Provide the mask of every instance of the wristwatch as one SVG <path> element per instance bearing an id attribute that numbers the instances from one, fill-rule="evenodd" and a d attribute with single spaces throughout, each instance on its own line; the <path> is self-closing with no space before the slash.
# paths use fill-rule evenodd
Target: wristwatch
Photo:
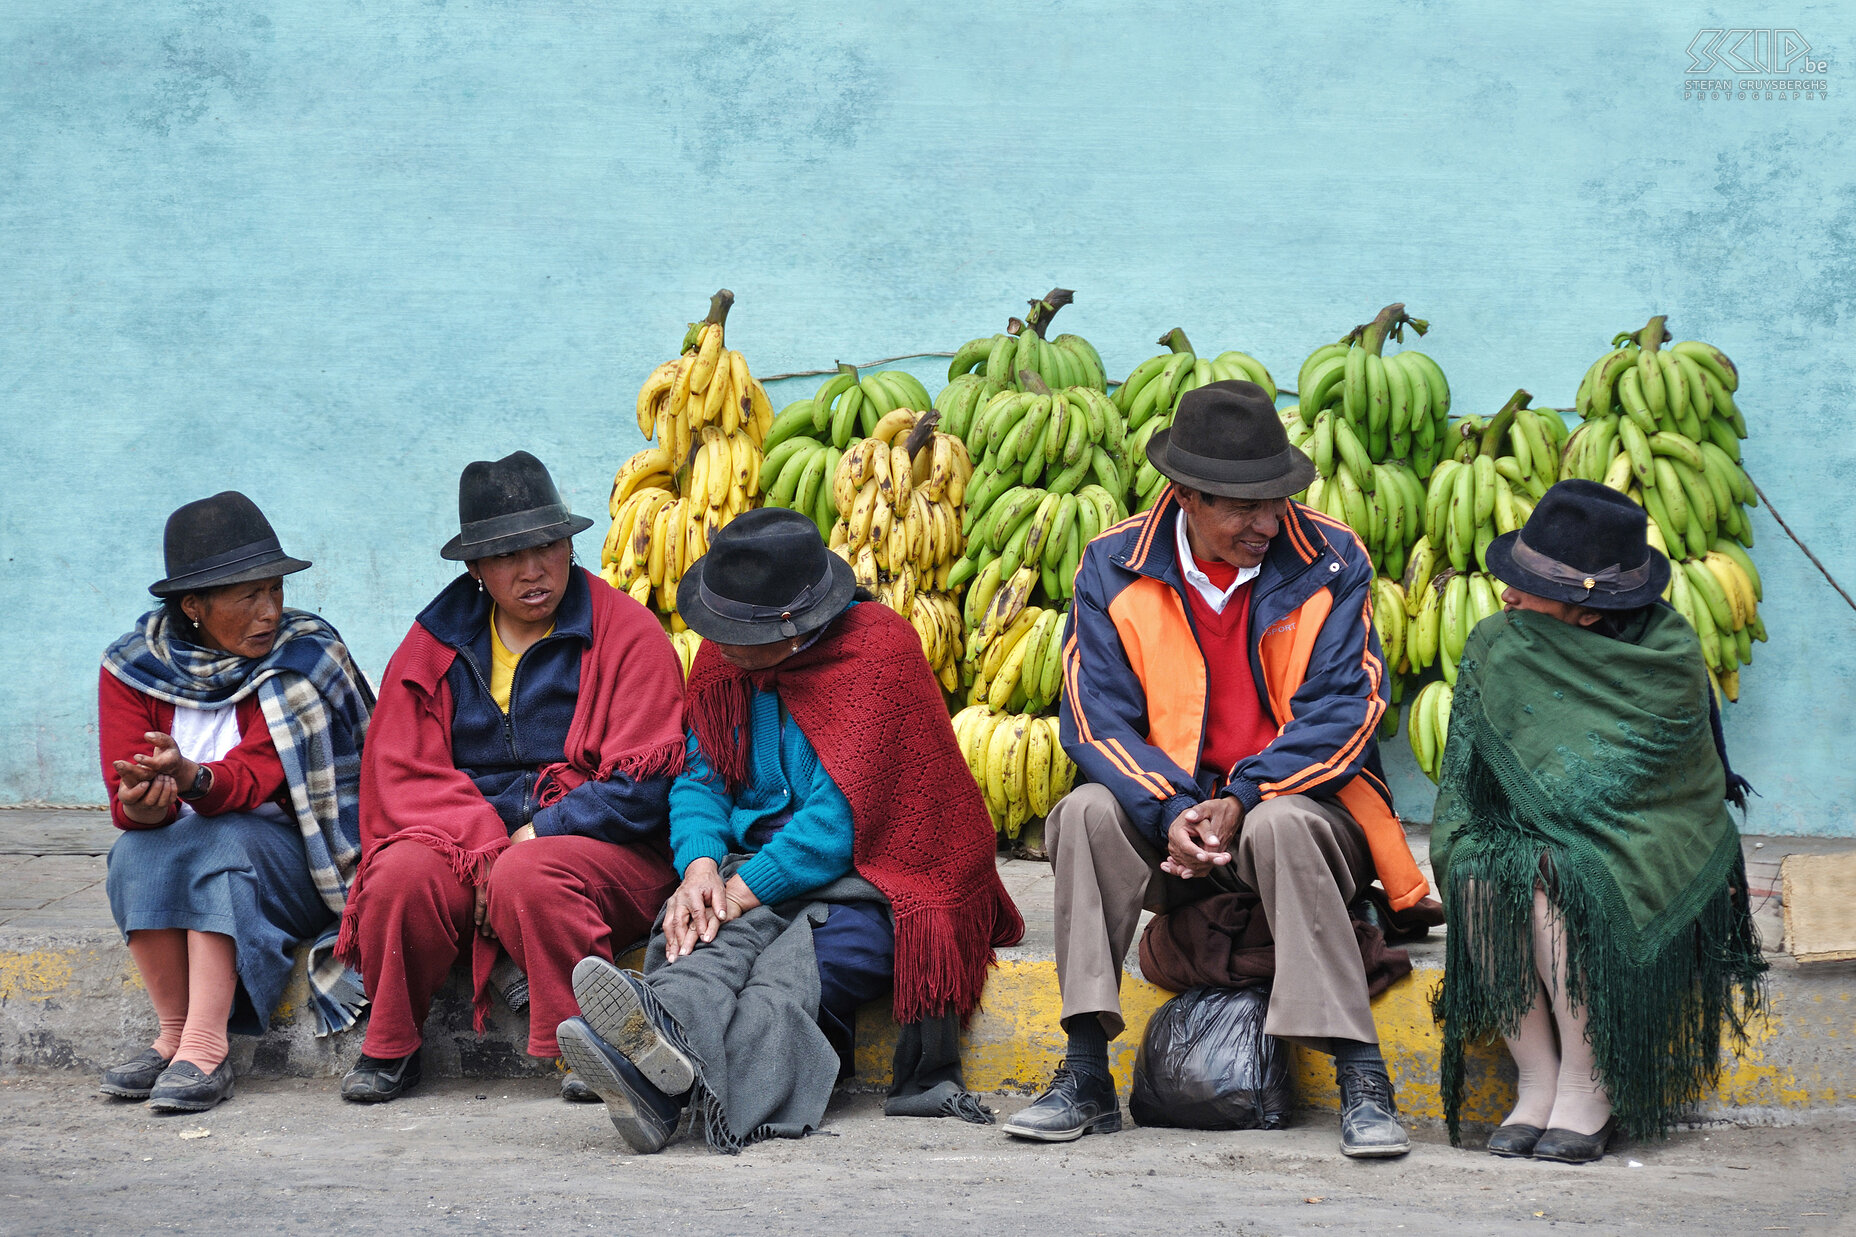
<path id="1" fill-rule="evenodd" d="M 197 767 L 196 776 L 188 787 L 179 792 L 181 799 L 188 801 L 198 800 L 210 792 L 213 781 L 212 772 L 207 764 L 201 762 Z"/>

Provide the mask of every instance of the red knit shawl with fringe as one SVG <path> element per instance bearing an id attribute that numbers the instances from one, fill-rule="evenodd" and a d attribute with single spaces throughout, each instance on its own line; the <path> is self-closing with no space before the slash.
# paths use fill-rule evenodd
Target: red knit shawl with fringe
<path id="1" fill-rule="evenodd" d="M 445 856 L 461 883 L 474 888 L 487 883 L 496 858 L 510 844 L 504 821 L 452 759 L 453 702 L 446 678 L 457 652 L 416 622 L 388 664 L 363 750 L 360 798 L 362 857 L 352 882 L 336 955 L 358 967 L 357 898 L 375 854 L 389 844 L 411 840 Z M 585 573 L 591 601 L 591 641 L 581 659 L 578 699 L 564 746 L 566 761 L 542 767 L 538 781 L 537 802 L 546 807 L 589 780 L 605 780 L 617 772 L 633 779 L 676 775 L 683 770 L 685 749 L 680 665 L 673 647 L 649 611 L 598 577 Z M 481 1032 L 488 1010 L 488 977 L 498 955 L 497 942 L 472 934 L 476 1028 Z"/>
<path id="2" fill-rule="evenodd" d="M 748 776 L 750 689 L 775 690 L 852 807 L 855 870 L 890 899 L 895 927 L 894 1016 L 902 1024 L 953 1011 L 963 1018 L 977 1007 L 996 946 L 1014 944 L 1023 936 L 1023 921 L 997 875 L 995 834 L 988 813 L 954 735 L 943 698 L 912 625 L 881 604 L 865 602 L 842 614 L 818 642 L 766 672 L 746 673 L 731 666 L 705 641 L 693 665 L 688 688 L 688 716 L 705 757 L 733 789 Z"/>

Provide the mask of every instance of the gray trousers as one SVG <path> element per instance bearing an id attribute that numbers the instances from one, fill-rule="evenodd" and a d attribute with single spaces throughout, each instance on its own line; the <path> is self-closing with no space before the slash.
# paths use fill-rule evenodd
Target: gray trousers
<path id="1" fill-rule="evenodd" d="M 1264 801 L 1244 816 L 1231 863 L 1191 881 L 1159 871 L 1165 852 L 1156 851 L 1105 787 L 1086 783 L 1055 804 L 1047 818 L 1045 839 L 1055 874 L 1056 958 L 1064 1017 L 1095 1012 L 1111 1040 L 1125 1028 L 1118 994 L 1123 965 L 1143 908 L 1160 913 L 1239 887 L 1256 891 L 1275 941 L 1276 971 L 1265 1029 L 1270 1035 L 1307 1041 L 1322 1049 L 1329 1037 L 1377 1043 L 1364 970 L 1347 906 L 1374 877 L 1368 844 L 1360 827 L 1335 801 L 1289 795 Z"/>

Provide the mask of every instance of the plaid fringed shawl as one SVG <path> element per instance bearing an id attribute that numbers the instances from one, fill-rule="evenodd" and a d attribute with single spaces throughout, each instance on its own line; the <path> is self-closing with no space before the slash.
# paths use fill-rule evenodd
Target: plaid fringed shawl
<path id="1" fill-rule="evenodd" d="M 1723 801 L 1733 784 L 1711 722 L 1710 689 L 1697 638 L 1678 613 L 1661 606 L 1648 610 L 1641 629 L 1620 640 L 1524 610 L 1480 623 L 1468 640 L 1455 693 L 1429 852 L 1448 915 L 1446 974 L 1432 1004 L 1445 1033 L 1441 1077 L 1450 1135 L 1457 1141 L 1466 1043 L 1516 1031 L 1538 988 L 1530 927 L 1534 887 L 1542 879 L 1569 926 L 1567 990 L 1575 1007 L 1585 1008 L 1590 1042 L 1621 1130 L 1635 1139 L 1658 1137 L 1718 1078 L 1723 1038 L 1744 1045 L 1746 1019 L 1761 1008 L 1763 963 L 1750 917 L 1740 839 Z"/>
<path id="2" fill-rule="evenodd" d="M 316 614 L 285 608 L 273 647 L 264 658 L 252 659 L 194 645 L 172 632 L 166 609 L 157 607 L 104 653 L 105 668 L 132 689 L 179 707 L 213 708 L 236 703 L 256 692 L 285 775 L 293 812 L 303 837 L 310 872 L 320 896 L 338 918 L 311 946 L 309 977 L 319 1036 L 350 1027 L 366 1002 L 360 977 L 334 957 L 337 930 L 360 851 L 359 786 L 362 747 L 375 695 L 336 630 Z"/>

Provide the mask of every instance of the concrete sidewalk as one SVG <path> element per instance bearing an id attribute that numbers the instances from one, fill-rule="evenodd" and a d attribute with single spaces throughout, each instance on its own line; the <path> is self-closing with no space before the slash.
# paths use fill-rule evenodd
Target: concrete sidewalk
<path id="1" fill-rule="evenodd" d="M 106 854 L 117 833 L 102 812 L 0 810 L 0 1074 L 58 1070 L 98 1071 L 152 1037 L 153 1014 L 108 910 L 103 884 Z M 1772 1014 L 1699 1115 L 1749 1123 L 1789 1123 L 1856 1107 L 1856 963 L 1800 966 L 1783 954 L 1779 867 L 1785 853 L 1856 850 L 1856 840 L 1746 838 L 1749 880 L 1771 961 Z M 1042 1088 L 1062 1049 L 1051 924 L 1054 881 L 1046 864 L 1001 860 L 1001 875 L 1028 923 L 1026 940 L 1002 953 L 965 1043 L 968 1081 L 977 1090 L 1027 1093 Z M 1375 1001 L 1375 1016 L 1404 1111 L 1420 1118 L 1441 1119 L 1437 1080 L 1439 1039 L 1427 1002 L 1443 967 L 1440 932 L 1410 948 L 1415 971 Z M 480 1078 L 534 1075 L 550 1068 L 523 1055 L 527 1016 L 494 1004 L 490 1026 L 481 1038 L 472 1033 L 467 982 L 455 974 L 437 1001 L 426 1028 L 427 1075 Z M 359 1051 L 359 1034 L 316 1038 L 300 969 L 263 1039 L 234 1038 L 235 1066 L 242 1075 L 324 1077 L 343 1073 Z M 1122 994 L 1130 1030 L 1112 1048 L 1117 1076 L 1126 1088 L 1144 1021 L 1172 995 L 1142 979 L 1133 956 Z M 1471 1120 L 1497 1121 L 1512 1101 L 1512 1066 L 1497 1047 L 1472 1057 Z M 878 1001 L 859 1015 L 858 1081 L 872 1086 L 885 1084 L 896 1031 L 885 1004 Z M 1327 1059 L 1298 1052 L 1298 1092 L 1303 1105 L 1332 1109 L 1336 1101 Z M 1412 845 L 1423 860 L 1425 837 L 1415 832 Z"/>

